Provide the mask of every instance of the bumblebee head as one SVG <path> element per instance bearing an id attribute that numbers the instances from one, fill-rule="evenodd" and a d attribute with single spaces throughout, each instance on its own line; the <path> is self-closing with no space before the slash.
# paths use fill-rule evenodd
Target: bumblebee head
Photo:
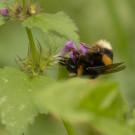
<path id="1" fill-rule="evenodd" d="M 110 43 L 105 40 L 98 40 L 100 41 L 96 42 L 95 46 L 97 47 L 102 56 L 102 61 L 105 65 L 112 64 L 113 60 L 113 53 L 112 48 Z"/>

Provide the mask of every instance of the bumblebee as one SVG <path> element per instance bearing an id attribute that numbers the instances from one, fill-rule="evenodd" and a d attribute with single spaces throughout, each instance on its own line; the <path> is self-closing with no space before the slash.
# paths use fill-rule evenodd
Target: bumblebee
<path id="1" fill-rule="evenodd" d="M 124 66 L 123 63 L 124 62 L 118 63 L 113 63 L 113 53 L 112 48 L 109 42 L 108 42 L 104 40 L 101 40 L 99 41 L 93 45 L 89 45 L 84 43 L 80 43 L 80 45 L 86 49 L 87 49 L 87 51 L 86 53 L 82 53 L 80 50 L 72 49 L 70 47 L 71 51 L 77 56 L 75 58 L 71 58 L 63 57 L 62 58 L 60 61 L 60 64 L 64 65 L 70 73 L 74 73 L 78 76 L 88 76 L 93 79 L 100 75 L 107 74 L 111 73 L 118 72 L 126 68 L 125 64 Z"/>

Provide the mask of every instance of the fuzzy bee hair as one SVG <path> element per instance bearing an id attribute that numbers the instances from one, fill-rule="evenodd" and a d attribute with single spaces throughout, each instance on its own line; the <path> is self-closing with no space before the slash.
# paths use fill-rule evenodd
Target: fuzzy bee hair
<path id="1" fill-rule="evenodd" d="M 100 41 L 96 42 L 96 45 L 100 47 L 100 48 L 104 48 L 110 50 L 112 50 L 111 44 L 105 40 L 98 40 Z"/>

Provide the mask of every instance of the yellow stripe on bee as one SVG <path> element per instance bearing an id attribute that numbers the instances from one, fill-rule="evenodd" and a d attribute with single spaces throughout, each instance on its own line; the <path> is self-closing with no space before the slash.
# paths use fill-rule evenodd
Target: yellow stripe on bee
<path id="1" fill-rule="evenodd" d="M 77 70 L 77 75 L 80 76 L 82 75 L 83 71 L 83 65 L 80 65 L 78 69 Z"/>
<path id="2" fill-rule="evenodd" d="M 112 61 L 110 57 L 108 57 L 105 53 L 102 57 L 102 62 L 106 65 L 112 64 Z"/>

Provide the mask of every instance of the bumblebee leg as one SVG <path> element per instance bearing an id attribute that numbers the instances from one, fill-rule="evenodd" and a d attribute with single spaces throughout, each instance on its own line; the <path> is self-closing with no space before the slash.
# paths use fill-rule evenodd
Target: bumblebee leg
<path id="1" fill-rule="evenodd" d="M 80 54 L 82 54 L 80 52 L 74 49 L 72 49 L 68 47 L 67 48 L 79 55 Z"/>
<path id="2" fill-rule="evenodd" d="M 65 66 L 65 62 L 64 61 L 60 61 L 59 63 L 64 66 Z"/>
<path id="3" fill-rule="evenodd" d="M 64 59 L 68 59 L 68 57 L 63 56 L 59 56 L 59 57 Z"/>

